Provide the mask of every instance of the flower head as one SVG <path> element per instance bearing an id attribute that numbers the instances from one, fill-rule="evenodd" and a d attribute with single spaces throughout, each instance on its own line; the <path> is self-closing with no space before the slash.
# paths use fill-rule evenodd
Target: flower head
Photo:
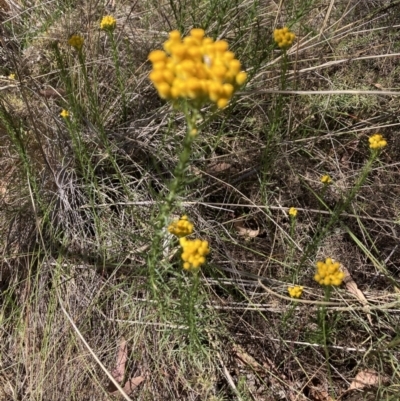
<path id="1" fill-rule="evenodd" d="M 302 294 L 303 290 L 303 286 L 294 286 L 292 287 L 288 287 L 288 289 L 287 289 L 290 296 L 290 297 L 295 298 L 300 298 Z"/>
<path id="2" fill-rule="evenodd" d="M 288 212 L 291 217 L 295 218 L 297 216 L 298 210 L 296 208 L 292 207 L 288 210 L 290 211 Z"/>
<path id="3" fill-rule="evenodd" d="M 65 119 L 67 119 L 69 116 L 70 115 L 68 110 L 63 109 L 60 113 L 60 116 Z"/>
<path id="4" fill-rule="evenodd" d="M 186 270 L 197 270 L 200 266 L 204 264 L 206 260 L 206 256 L 208 255 L 210 251 L 208 241 L 204 241 L 199 239 L 192 240 L 182 237 L 180 240 L 180 244 L 182 247 L 182 253 L 181 257 L 183 261 L 183 268 Z"/>
<path id="5" fill-rule="evenodd" d="M 16 74 L 12 73 L 10 75 L 9 73 L 8 79 L 11 80 L 15 80 L 16 78 Z"/>
<path id="6" fill-rule="evenodd" d="M 185 215 L 178 220 L 173 222 L 169 225 L 168 230 L 170 233 L 175 235 L 178 237 L 184 237 L 193 233 L 193 224 L 189 221 L 187 216 Z"/>
<path id="7" fill-rule="evenodd" d="M 228 50 L 228 43 L 222 40 L 216 41 L 206 36 L 203 29 L 192 29 L 189 36 L 182 38 L 177 30 L 170 32 L 169 39 L 163 44 L 164 50 L 154 50 L 148 56 L 153 68 L 149 77 L 157 90 L 160 97 L 167 100 L 190 99 L 196 107 L 200 107 L 206 103 L 211 102 L 221 109 L 227 106 L 234 93 L 247 80 L 247 74 L 241 70 L 241 62 L 235 58 L 234 53 Z"/>
<path id="8" fill-rule="evenodd" d="M 326 185 L 331 183 L 332 181 L 331 177 L 328 175 L 323 175 L 320 180 L 322 182 L 320 183 L 326 184 Z"/>
<path id="9" fill-rule="evenodd" d="M 387 146 L 387 142 L 383 137 L 381 134 L 373 134 L 369 139 L 369 147 L 374 150 L 377 150 L 383 148 Z"/>
<path id="10" fill-rule="evenodd" d="M 335 262 L 330 258 L 326 258 L 325 262 L 321 261 L 317 262 L 316 267 L 317 265 L 317 271 L 314 278 L 319 284 L 329 286 L 327 285 L 340 286 L 344 278 L 344 273 L 339 270 L 340 264 L 339 262 Z"/>
<path id="11" fill-rule="evenodd" d="M 278 45 L 281 48 L 286 48 L 292 45 L 293 42 L 295 38 L 296 37 L 294 33 L 290 31 L 287 27 L 285 27 L 281 29 L 275 29 L 273 33 L 274 40 Z"/>
<path id="12" fill-rule="evenodd" d="M 82 49 L 84 41 L 83 37 L 79 35 L 73 35 L 69 38 L 68 43 L 68 44 L 74 48 L 79 51 L 80 50 Z"/>
<path id="13" fill-rule="evenodd" d="M 100 23 L 100 28 L 103 30 L 109 31 L 113 31 L 116 27 L 116 21 L 114 17 L 110 15 L 108 15 L 103 17 Z"/>

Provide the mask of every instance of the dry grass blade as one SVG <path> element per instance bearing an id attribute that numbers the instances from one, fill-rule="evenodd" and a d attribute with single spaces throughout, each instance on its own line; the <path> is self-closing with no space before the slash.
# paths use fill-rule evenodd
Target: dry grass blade
<path id="1" fill-rule="evenodd" d="M 223 361 L 223 360 L 220 354 L 218 353 L 217 353 L 222 369 L 224 375 L 228 383 L 228 384 L 232 390 L 236 395 L 238 400 L 241 401 L 243 401 L 242 397 L 240 395 L 232 377 Z"/>
<path id="2" fill-rule="evenodd" d="M 62 311 L 69 321 L 74 330 L 83 343 L 84 345 L 92 356 L 114 385 L 126 401 L 132 401 L 130 397 L 126 393 L 125 391 L 101 362 L 97 356 L 89 345 L 86 341 L 81 333 L 68 313 L 65 309 L 62 301 L 59 295 L 58 296 L 60 307 Z"/>

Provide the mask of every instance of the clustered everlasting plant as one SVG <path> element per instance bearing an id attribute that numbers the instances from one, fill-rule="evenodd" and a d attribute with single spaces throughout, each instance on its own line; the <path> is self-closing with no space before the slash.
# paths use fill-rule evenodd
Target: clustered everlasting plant
<path id="1" fill-rule="evenodd" d="M 292 45 L 293 42 L 295 38 L 296 37 L 294 33 L 290 31 L 287 27 L 285 27 L 281 29 L 275 29 L 273 33 L 274 40 L 280 48 L 284 48 L 284 49 Z"/>
<path id="2" fill-rule="evenodd" d="M 336 286 L 340 286 L 344 278 L 344 273 L 338 269 L 340 268 L 340 262 L 335 262 L 330 258 L 326 258 L 325 262 L 321 261 L 317 262 L 316 267 L 317 265 L 317 272 L 314 277 L 314 278 L 319 284 L 327 286 L 331 285 Z"/>
<path id="3" fill-rule="evenodd" d="M 293 287 L 288 287 L 288 289 L 287 289 L 290 296 L 290 297 L 295 298 L 300 298 L 302 294 L 303 290 L 303 286 L 291 286 Z"/>
<path id="4" fill-rule="evenodd" d="M 69 117 L 70 114 L 69 114 L 68 110 L 64 109 L 60 112 L 60 116 L 65 119 Z"/>
<path id="5" fill-rule="evenodd" d="M 178 237 L 184 237 L 193 233 L 193 224 L 189 221 L 187 216 L 183 215 L 179 220 L 173 222 L 169 225 L 168 230 L 171 234 L 175 235 Z"/>
<path id="6" fill-rule="evenodd" d="M 79 51 L 80 50 L 82 49 L 84 41 L 83 37 L 79 35 L 73 35 L 69 38 L 68 43 L 68 44 L 74 48 Z"/>
<path id="7" fill-rule="evenodd" d="M 381 134 L 373 134 L 369 139 L 369 147 L 374 150 L 376 150 L 381 149 L 387 146 L 387 142 L 383 137 Z"/>
<path id="8" fill-rule="evenodd" d="M 331 177 L 328 175 L 323 175 L 320 180 L 322 182 L 320 183 L 326 184 L 326 185 L 331 183 L 332 181 Z"/>
<path id="9" fill-rule="evenodd" d="M 168 228 L 168 231 L 172 234 L 181 239 L 179 241 L 182 248 L 182 253 L 181 257 L 183 261 L 183 267 L 185 270 L 196 271 L 200 266 L 204 264 L 206 260 L 205 257 L 210 253 L 208 241 L 198 239 L 192 240 L 185 238 L 187 236 L 193 233 L 193 224 L 189 221 L 187 216 L 183 215 L 180 219 L 171 223 Z"/>
<path id="10" fill-rule="evenodd" d="M 182 247 L 183 251 L 181 257 L 183 261 L 183 269 L 191 271 L 195 271 L 202 265 L 206 262 L 206 257 L 210 251 L 208 241 L 198 239 L 192 240 L 182 237 L 179 242 Z"/>
<path id="11" fill-rule="evenodd" d="M 187 129 L 178 163 L 174 172 L 174 178 L 169 185 L 169 191 L 155 221 L 155 234 L 149 256 L 148 262 L 151 287 L 157 292 L 156 277 L 155 273 L 162 247 L 162 232 L 175 206 L 177 196 L 181 192 L 186 176 L 187 167 L 190 160 L 192 144 L 199 131 L 198 123 L 201 107 L 211 102 L 221 110 L 226 107 L 237 89 L 244 84 L 248 75 L 242 70 L 240 61 L 236 59 L 233 52 L 228 50 L 228 42 L 221 40 L 215 41 L 211 38 L 205 36 L 204 30 L 196 28 L 191 30 L 189 35 L 183 38 L 179 32 L 175 30 L 169 33 L 169 39 L 163 44 L 164 50 L 154 50 L 149 54 L 148 59 L 152 64 L 152 70 L 148 77 L 154 85 L 160 97 L 173 102 L 175 106 L 183 112 L 187 125 Z M 192 240 L 184 238 L 194 230 L 184 217 L 177 222 L 169 226 L 170 231 L 179 237 L 183 251 L 182 256 L 184 269 L 197 271 L 200 266 L 205 263 L 205 257 L 209 252 L 208 241 Z M 194 281 L 197 284 L 197 274 Z M 198 285 L 193 283 L 194 288 Z"/>
<path id="12" fill-rule="evenodd" d="M 228 50 L 228 43 L 222 40 L 216 41 L 206 36 L 203 29 L 192 29 L 189 36 L 182 39 L 178 31 L 170 31 L 169 38 L 164 44 L 164 50 L 153 50 L 148 57 L 152 64 L 153 69 L 149 77 L 156 88 L 160 97 L 168 100 L 191 99 L 194 106 L 198 108 L 209 102 L 215 103 L 219 109 L 225 108 L 236 90 L 247 80 L 247 74 L 241 68 L 241 62 L 235 58 L 234 53 Z"/>
<path id="13" fill-rule="evenodd" d="M 100 28 L 103 30 L 109 31 L 113 31 L 116 27 L 116 21 L 114 17 L 110 15 L 108 15 L 103 17 L 100 23 Z"/>
<path id="14" fill-rule="evenodd" d="M 298 212 L 298 210 L 296 208 L 292 207 L 288 210 L 290 211 L 288 212 L 291 217 L 295 218 L 297 216 Z"/>

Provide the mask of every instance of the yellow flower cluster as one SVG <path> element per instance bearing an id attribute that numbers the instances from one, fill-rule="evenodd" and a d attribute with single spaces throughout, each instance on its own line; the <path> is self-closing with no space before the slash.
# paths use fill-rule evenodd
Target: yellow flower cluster
<path id="1" fill-rule="evenodd" d="M 192 240 L 183 237 L 179 239 L 183 250 L 181 257 L 183 261 L 183 268 L 186 270 L 196 270 L 205 263 L 206 259 L 205 257 L 210 253 L 208 241 L 198 239 Z"/>
<path id="2" fill-rule="evenodd" d="M 340 286 L 344 278 L 344 273 L 339 270 L 340 264 L 339 262 L 333 262 L 332 258 L 327 258 L 325 262 L 320 261 L 316 263 L 317 268 L 317 272 L 314 277 L 317 282 L 322 285 L 329 285 Z"/>
<path id="3" fill-rule="evenodd" d="M 287 27 L 285 27 L 281 29 L 275 29 L 273 33 L 274 40 L 278 45 L 281 48 L 286 48 L 290 46 L 293 42 L 295 38 L 296 37 L 294 33 L 290 31 Z"/>
<path id="4" fill-rule="evenodd" d="M 12 73 L 10 75 L 9 73 L 8 79 L 11 80 L 15 80 L 16 78 L 16 74 Z"/>
<path id="5" fill-rule="evenodd" d="M 103 30 L 113 31 L 115 29 L 116 25 L 116 21 L 114 17 L 109 15 L 103 17 L 100 23 L 100 28 Z"/>
<path id="6" fill-rule="evenodd" d="M 170 233 L 175 235 L 178 237 L 184 237 L 193 233 L 193 224 L 189 221 L 187 216 L 183 215 L 179 220 L 173 222 L 169 225 L 168 230 Z"/>
<path id="7" fill-rule="evenodd" d="M 228 43 L 222 40 L 216 41 L 206 36 L 203 29 L 192 29 L 189 36 L 182 39 L 180 33 L 175 30 L 169 33 L 169 38 L 163 45 L 165 51 L 159 50 L 152 51 L 148 56 L 153 68 L 149 77 L 156 88 L 160 97 L 169 100 L 175 100 L 181 98 L 192 99 L 197 108 L 210 101 L 216 104 L 219 109 L 226 107 L 233 94 L 247 80 L 247 74 L 241 70 L 241 62 L 235 58 L 234 53 L 228 50 Z"/>
<path id="8" fill-rule="evenodd" d="M 300 298 L 302 294 L 303 290 L 303 286 L 294 286 L 292 287 L 288 287 L 288 292 L 290 296 L 290 297 L 295 298 Z"/>
<path id="9" fill-rule="evenodd" d="M 326 184 L 330 184 L 332 181 L 331 177 L 328 175 L 323 175 L 320 180 L 322 182 L 320 183 Z"/>
<path id="10" fill-rule="evenodd" d="M 60 116 L 65 119 L 67 119 L 68 118 L 70 114 L 69 114 L 68 110 L 63 109 L 60 113 Z"/>
<path id="11" fill-rule="evenodd" d="M 69 38 L 68 43 L 69 45 L 73 47 L 78 51 L 82 49 L 84 41 L 83 37 L 79 35 L 73 35 Z"/>
<path id="12" fill-rule="evenodd" d="M 370 143 L 369 147 L 374 150 L 383 148 L 387 146 L 387 142 L 383 137 L 381 134 L 373 134 L 369 139 L 369 143 Z"/>
<path id="13" fill-rule="evenodd" d="M 298 210 L 296 208 L 292 207 L 288 210 L 290 211 L 288 212 L 291 217 L 295 218 L 297 216 L 298 212 Z"/>

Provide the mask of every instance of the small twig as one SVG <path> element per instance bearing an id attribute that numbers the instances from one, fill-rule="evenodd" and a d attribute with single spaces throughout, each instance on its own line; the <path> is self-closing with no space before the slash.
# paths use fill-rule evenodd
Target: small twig
<path id="1" fill-rule="evenodd" d="M 242 401 L 242 399 L 238 390 L 233 380 L 233 379 L 225 365 L 219 352 L 217 352 L 217 355 L 219 360 L 224 374 L 226 378 L 229 385 L 232 389 L 238 398 L 239 401 Z"/>
<path id="2" fill-rule="evenodd" d="M 353 95 L 381 95 L 396 96 L 400 96 L 400 91 L 395 91 L 373 90 L 369 91 L 363 90 L 320 90 L 316 91 L 284 90 L 276 90 L 262 89 L 260 90 L 254 90 L 249 92 L 253 93 L 257 93 L 280 94 L 285 94 L 292 95 L 290 94 L 303 95 L 340 95 L 344 94 Z M 304 71 L 303 69 L 298 72 Z"/>

